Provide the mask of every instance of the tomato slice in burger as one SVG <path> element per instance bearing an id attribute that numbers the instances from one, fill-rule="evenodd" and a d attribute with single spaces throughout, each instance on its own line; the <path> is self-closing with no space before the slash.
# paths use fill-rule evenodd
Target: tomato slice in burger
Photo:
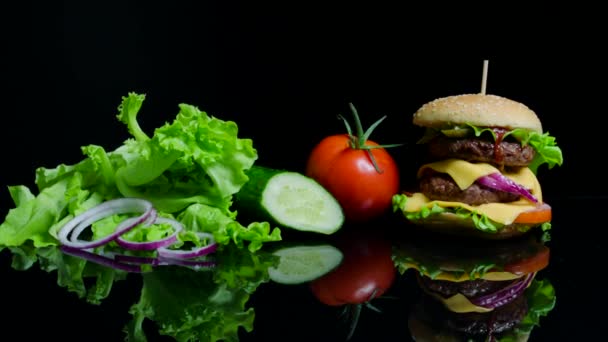
<path id="1" fill-rule="evenodd" d="M 504 270 L 511 273 L 519 275 L 523 275 L 532 273 L 537 272 L 547 267 L 549 263 L 550 252 L 549 247 L 543 246 L 543 248 L 537 253 L 530 257 L 514 263 L 505 266 Z"/>
<path id="2" fill-rule="evenodd" d="M 515 223 L 534 224 L 548 222 L 552 219 L 552 211 L 550 206 L 545 203 L 535 209 L 520 213 L 514 221 Z"/>

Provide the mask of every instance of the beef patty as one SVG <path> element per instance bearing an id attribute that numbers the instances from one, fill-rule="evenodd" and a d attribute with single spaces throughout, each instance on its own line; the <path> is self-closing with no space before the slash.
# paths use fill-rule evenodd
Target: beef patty
<path id="1" fill-rule="evenodd" d="M 449 175 L 438 173 L 430 173 L 421 178 L 419 185 L 421 192 L 427 197 L 432 200 L 453 201 L 466 203 L 470 205 L 478 205 L 486 203 L 503 203 L 517 201 L 521 195 L 501 191 L 482 186 L 478 184 L 474 183 L 465 190 L 461 190 Z"/>
<path id="2" fill-rule="evenodd" d="M 511 329 L 524 318 L 528 310 L 527 299 L 523 295 L 510 302 L 488 313 L 452 313 L 447 320 L 447 325 L 453 330 L 472 335 L 478 335 L 499 334 Z"/>
<path id="3" fill-rule="evenodd" d="M 436 160 L 455 158 L 475 162 L 483 162 L 495 165 L 499 167 L 517 167 L 528 166 L 535 156 L 535 151 L 530 145 L 522 146 L 519 142 L 503 141 L 497 145 L 492 141 L 478 138 L 450 138 L 441 136 L 433 139 L 428 143 L 429 155 Z"/>

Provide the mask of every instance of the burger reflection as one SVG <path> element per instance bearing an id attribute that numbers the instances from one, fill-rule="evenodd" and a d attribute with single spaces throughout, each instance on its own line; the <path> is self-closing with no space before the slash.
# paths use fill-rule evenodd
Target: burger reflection
<path id="1" fill-rule="evenodd" d="M 542 278 L 542 272 L 549 264 L 550 251 L 541 238 L 534 235 L 529 235 L 514 239 L 488 242 L 488 241 L 458 239 L 429 233 L 414 232 L 394 243 L 394 262 L 400 273 L 414 275 L 423 295 L 412 308 L 408 320 L 408 324 L 412 338 L 416 341 L 527 341 L 534 327 L 554 308 L 556 300 L 554 289 L 550 281 Z"/>

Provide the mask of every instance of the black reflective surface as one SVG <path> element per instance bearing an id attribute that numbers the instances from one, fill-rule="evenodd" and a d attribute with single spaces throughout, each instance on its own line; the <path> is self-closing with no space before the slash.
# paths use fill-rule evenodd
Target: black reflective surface
<path id="1" fill-rule="evenodd" d="M 15 331 L 31 331 L 32 336 L 43 330 L 46 336 L 76 341 L 85 338 L 95 340 L 121 340 L 123 326 L 131 320 L 129 308 L 138 301 L 142 285 L 141 275 L 131 274 L 127 280 L 115 283 L 109 296 L 99 306 L 86 303 L 56 284 L 57 272 L 46 273 L 35 267 L 27 271 L 13 271 L 10 267 L 9 258 L 3 253 L 2 261 L 6 309 L 7 324 Z M 556 304 L 546 317 L 541 318 L 541 326 L 533 329 L 530 340 L 554 340 L 568 336 L 574 338 L 591 339 L 598 335 L 595 327 L 601 326 L 603 318 L 585 310 L 598 310 L 605 301 L 594 278 L 582 277 L 588 275 L 599 274 L 598 266 L 603 256 L 601 242 L 595 242 L 588 238 L 572 236 L 570 230 L 576 227 L 588 227 L 594 224 L 583 219 L 574 227 L 572 221 L 561 218 L 560 212 L 571 210 L 582 210 L 589 205 L 589 201 L 554 200 L 555 217 L 551 241 L 546 244 L 551 250 L 550 266 L 536 274 L 537 278 L 549 280 L 555 288 Z M 343 340 L 349 329 L 340 316 L 341 308 L 324 305 L 315 298 L 307 284 L 283 285 L 268 281 L 260 284 L 246 303 L 246 307 L 255 309 L 254 329 L 250 332 L 240 331 L 241 341 L 268 341 L 313 339 L 327 341 Z M 384 296 L 372 302 L 382 313 L 363 308 L 352 341 L 382 340 L 387 341 L 410 339 L 407 323 L 408 316 L 423 293 L 418 287 L 413 272 L 397 276 L 393 285 Z M 154 341 L 155 327 L 148 321 L 148 335 Z M 164 290 L 171 291 L 171 280 Z M 385 229 L 403 229 L 397 225 Z M 370 235 L 378 228 L 370 226 Z"/>
<path id="2" fill-rule="evenodd" d="M 141 127 L 149 131 L 174 117 L 179 102 L 191 103 L 217 116 L 238 122 L 240 135 L 252 138 L 264 165 L 302 171 L 309 150 L 323 136 L 343 131 L 343 124 L 334 117 L 346 111 L 349 100 L 357 104 L 364 123 L 368 125 L 386 113 L 388 117 L 372 136 L 383 143 L 405 142 L 405 146 L 392 150 L 401 167 L 403 187 L 413 182 L 419 158 L 414 144 L 420 132 L 411 125 L 411 114 L 423 103 L 440 96 L 479 91 L 482 59 L 490 58 L 489 92 L 520 100 L 535 110 L 546 128 L 556 138 L 564 154 L 564 165 L 538 175 L 546 201 L 554 208 L 550 265 L 538 275 L 553 282 L 557 300 L 555 307 L 532 332 L 530 341 L 593 340 L 603 336 L 605 293 L 602 278 L 604 258 L 604 207 L 608 204 L 607 187 L 600 166 L 605 141 L 602 126 L 595 121 L 601 114 L 602 88 L 591 84 L 606 74 L 601 60 L 602 54 L 579 37 L 595 38 L 597 20 L 590 19 L 575 28 L 563 24 L 567 10 L 556 7 L 557 15 L 543 16 L 549 23 L 539 24 L 535 12 L 520 12 L 517 21 L 493 22 L 493 16 L 468 16 L 438 27 L 440 34 L 431 34 L 427 26 L 441 25 L 424 19 L 429 12 L 392 8 L 333 10 L 325 8 L 295 9 L 219 6 L 146 5 L 133 2 L 119 6 L 25 4 L 15 11 L 4 33 L 8 42 L 4 74 L 2 152 L 0 174 L 2 218 L 13 205 L 5 186 L 21 184 L 33 186 L 35 168 L 80 161 L 80 147 L 91 143 L 115 148 L 128 134 L 115 119 L 117 101 L 129 91 L 148 93 Z M 102 305 L 91 305 L 57 285 L 57 274 L 42 271 L 36 266 L 23 272 L 13 270 L 7 250 L 0 252 L 3 328 L 28 340 L 57 338 L 67 341 L 122 341 L 131 306 L 139 300 L 142 278 L 134 274 L 116 284 Z M 318 303 L 306 284 L 289 286 L 264 281 L 255 289 L 245 306 L 255 310 L 254 330 L 239 332 L 240 341 L 343 340 L 348 327 L 339 319 L 340 309 Z M 399 275 L 386 295 L 394 298 L 376 302 L 382 313 L 364 309 L 351 341 L 410 341 L 406 318 L 421 294 L 412 276 Z M 168 340 L 154 337 L 154 327 L 149 325 L 150 340 Z M 382 223 L 384 229 L 403 229 Z M 370 235 L 377 228 L 370 224 Z M 514 29 L 503 33 L 504 26 Z"/>

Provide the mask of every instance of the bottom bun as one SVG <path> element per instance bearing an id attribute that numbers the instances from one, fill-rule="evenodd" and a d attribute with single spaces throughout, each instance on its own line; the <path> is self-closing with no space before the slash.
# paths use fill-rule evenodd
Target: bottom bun
<path id="1" fill-rule="evenodd" d="M 408 221 L 422 228 L 442 234 L 446 234 L 496 240 L 504 239 L 508 239 L 524 235 L 529 232 L 531 227 L 527 224 L 521 224 L 515 223 L 503 226 L 496 232 L 486 232 L 476 228 L 475 225 L 471 219 L 464 219 L 452 213 L 440 213 L 419 221 Z"/>

